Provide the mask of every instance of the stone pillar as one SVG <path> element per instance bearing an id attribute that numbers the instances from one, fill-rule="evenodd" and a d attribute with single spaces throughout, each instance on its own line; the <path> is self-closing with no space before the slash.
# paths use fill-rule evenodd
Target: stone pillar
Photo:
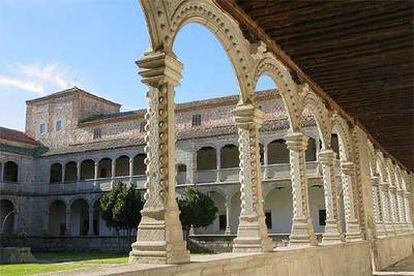
<path id="1" fill-rule="evenodd" d="M 113 182 L 115 177 L 116 171 L 116 159 L 114 158 L 115 159 L 111 159 L 111 176 Z"/>
<path id="2" fill-rule="evenodd" d="M 133 174 L 134 166 L 134 158 L 131 158 L 130 156 L 129 161 L 129 173 L 130 183 L 132 183 L 133 179 L 133 178 L 134 172 Z"/>
<path id="3" fill-rule="evenodd" d="M 399 228 L 401 233 L 404 233 L 406 230 L 405 224 L 406 224 L 405 220 L 405 216 L 404 214 L 405 210 L 404 203 L 404 195 L 405 191 L 402 189 L 397 188 L 396 193 L 397 202 L 398 210 L 398 214 Z"/>
<path id="4" fill-rule="evenodd" d="M 327 149 L 319 152 L 319 161 L 322 167 L 324 188 L 325 203 L 326 209 L 326 223 L 325 230 L 322 241 L 325 244 L 333 243 L 337 243 L 341 242 L 341 234 L 338 215 L 338 204 L 336 190 L 336 186 L 334 166 L 334 160 L 335 154 L 332 149 Z"/>
<path id="5" fill-rule="evenodd" d="M 407 227 L 406 225 L 408 233 L 413 231 L 413 227 L 412 223 L 411 216 L 412 215 L 410 211 L 410 203 L 411 193 L 407 191 L 405 191 L 404 202 L 405 200 L 405 212 Z"/>
<path id="6" fill-rule="evenodd" d="M 216 182 L 221 182 L 221 148 L 219 147 L 217 147 L 216 152 L 216 165 L 217 175 Z"/>
<path id="7" fill-rule="evenodd" d="M 186 176 L 186 184 L 195 184 L 196 182 L 195 176 L 196 172 L 197 163 L 197 153 L 193 150 L 190 154 L 190 158 L 188 164 Z"/>
<path id="8" fill-rule="evenodd" d="M 264 156 L 262 157 L 264 157 L 263 164 L 264 169 L 263 172 L 263 179 L 267 179 L 268 177 L 268 144 L 264 144 L 263 147 Z"/>
<path id="9" fill-rule="evenodd" d="M 390 205 L 390 212 L 391 210 L 390 220 L 392 224 L 393 229 L 395 234 L 399 234 L 400 233 L 397 216 L 397 211 L 396 192 L 396 187 L 391 185 L 388 186 L 388 190 Z"/>
<path id="10" fill-rule="evenodd" d="M 371 176 L 372 192 L 373 201 L 374 213 L 376 225 L 377 237 L 382 238 L 386 236 L 386 232 L 385 223 L 382 205 L 381 194 L 378 181 L 380 181 L 379 180 L 378 176 Z"/>
<path id="11" fill-rule="evenodd" d="M 93 227 L 94 225 L 93 220 L 94 214 L 94 210 L 93 206 L 89 206 L 88 215 L 88 225 L 89 223 L 88 231 L 88 235 L 90 236 L 94 236 L 94 227 Z"/>
<path id="12" fill-rule="evenodd" d="M 99 162 L 97 161 L 95 161 L 94 166 L 94 180 L 96 181 L 98 179 L 99 175 L 98 169 L 99 167 Z"/>
<path id="13" fill-rule="evenodd" d="M 81 178 L 81 163 L 78 162 L 77 165 L 77 182 L 79 182 Z"/>
<path id="14" fill-rule="evenodd" d="M 388 189 L 388 183 L 386 182 L 380 182 L 379 185 L 380 198 L 381 206 L 385 228 L 387 236 L 390 235 L 394 235 L 395 233 L 392 225 L 391 216 L 390 203 Z"/>
<path id="15" fill-rule="evenodd" d="M 132 244 L 132 249 L 130 253 L 129 262 L 150 263 L 185 263 L 190 261 L 189 253 L 184 242 L 182 228 L 179 219 L 179 210 L 177 205 L 175 188 L 176 182 L 175 154 L 176 146 L 175 114 L 174 107 L 174 86 L 178 85 L 181 75 L 182 65 L 173 55 L 160 52 L 148 52 L 138 63 L 143 82 L 150 87 L 147 93 L 148 107 L 145 117 L 147 122 L 147 130 L 145 138 L 147 145 L 145 149 L 147 156 L 146 160 L 147 168 L 145 203 L 142 212 L 142 218 L 137 230 L 137 241 Z"/>
<path id="16" fill-rule="evenodd" d="M 43 221 L 43 225 L 42 229 L 43 233 L 44 236 L 48 236 L 49 234 L 49 215 L 50 217 L 49 210 L 47 209 L 45 210 L 44 211 Z"/>
<path id="17" fill-rule="evenodd" d="M 4 178 L 3 180 L 4 172 L 4 164 L 5 163 L 1 164 L 0 171 L 0 182 L 3 182 Z"/>
<path id="18" fill-rule="evenodd" d="M 62 165 L 62 170 L 61 183 L 64 183 L 65 181 L 65 164 Z"/>
<path id="19" fill-rule="evenodd" d="M 13 220 L 13 226 L 12 233 L 16 235 L 18 235 L 20 232 L 20 224 L 19 226 L 20 220 L 20 212 L 16 210 L 14 213 Z"/>
<path id="20" fill-rule="evenodd" d="M 240 172 L 241 210 L 237 235 L 234 241 L 233 252 L 261 252 L 273 250 L 273 243 L 268 237 L 263 207 L 262 186 L 259 141 L 259 129 L 262 123 L 263 113 L 256 107 L 251 104 L 238 105 L 233 112 L 238 130 L 240 159 Z"/>
<path id="21" fill-rule="evenodd" d="M 68 236 L 72 236 L 71 229 L 71 213 L 70 206 L 66 208 L 69 208 L 69 210 L 66 210 L 65 214 L 66 214 L 65 218 L 66 230 L 66 235 Z"/>
<path id="22" fill-rule="evenodd" d="M 344 161 L 341 164 L 342 178 L 343 194 L 345 211 L 346 225 L 346 241 L 352 241 L 361 240 L 361 232 L 359 223 L 357 217 L 356 213 L 354 193 L 353 189 L 354 169 L 354 162 Z"/>
<path id="23" fill-rule="evenodd" d="M 226 199 L 225 203 L 226 213 L 226 222 L 225 235 L 229 235 L 231 234 L 230 221 L 231 202 L 231 197 L 227 196 Z"/>
<path id="24" fill-rule="evenodd" d="M 290 133 L 285 137 L 287 146 L 290 152 L 290 161 L 293 202 L 293 211 L 292 226 L 289 245 L 291 246 L 312 245 L 317 245 L 317 240 L 315 236 L 310 212 L 309 199 L 309 193 L 305 160 L 305 153 L 307 145 L 307 139 L 305 135 L 301 133 Z"/>

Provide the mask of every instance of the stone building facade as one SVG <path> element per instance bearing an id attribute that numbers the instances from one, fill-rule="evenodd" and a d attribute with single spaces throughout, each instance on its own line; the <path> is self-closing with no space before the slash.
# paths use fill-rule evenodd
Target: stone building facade
<path id="1" fill-rule="evenodd" d="M 107 240 L 116 235 L 115 230 L 107 227 L 100 214 L 98 199 L 120 181 L 127 183 L 135 183 L 140 190 L 145 191 L 146 174 L 144 137 L 148 128 L 145 122 L 145 110 L 120 112 L 120 105 L 93 95 L 76 87 L 27 102 L 26 133 L 0 128 L 0 169 L 1 232 L 2 236 L 24 236 L 37 241 L 59 240 L 61 248 L 71 240 L 90 238 Z M 225 97 L 180 104 L 176 105 L 177 147 L 176 153 L 177 189 L 178 195 L 186 187 L 193 186 L 211 195 L 219 209 L 219 214 L 213 224 L 204 229 L 194 229 L 194 238 L 203 236 L 232 237 L 237 233 L 241 208 L 239 139 L 232 111 L 238 103 L 238 96 Z M 278 90 L 256 92 L 256 99 L 265 116 L 260 132 L 260 161 L 262 175 L 265 222 L 269 233 L 277 240 L 287 240 L 292 230 L 293 199 L 289 150 L 285 140 L 289 127 L 289 119 Z M 305 157 L 309 188 L 310 214 L 314 231 L 323 236 L 327 228 L 326 199 L 324 195 L 322 141 L 312 112 L 304 111 L 301 125 L 307 138 Z M 334 163 L 333 171 L 340 224 L 339 238 L 343 240 L 348 229 L 346 205 L 350 205 L 349 199 L 355 196 L 351 205 L 359 205 L 356 188 L 353 196 L 343 189 L 349 180 L 340 164 L 340 151 L 344 148 L 335 130 L 331 135 Z M 384 233 L 409 231 L 413 227 L 408 219 L 410 212 L 403 195 L 395 201 L 395 220 L 400 219 L 402 223 L 385 225 Z M 395 180 L 402 184 L 408 180 L 404 174 L 395 174 Z M 355 206 L 356 228 L 362 227 L 360 216 Z M 362 239 L 362 232 L 357 229 L 353 239 Z M 379 202 L 384 198 L 372 197 Z M 395 167 L 391 162 L 385 166 Z"/>

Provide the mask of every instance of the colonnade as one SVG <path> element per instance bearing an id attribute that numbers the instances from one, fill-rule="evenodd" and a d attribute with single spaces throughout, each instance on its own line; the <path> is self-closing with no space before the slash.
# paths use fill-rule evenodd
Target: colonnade
<path id="1" fill-rule="evenodd" d="M 173 52 L 174 37 L 182 26 L 191 22 L 200 23 L 213 32 L 225 48 L 235 70 L 240 88 L 240 100 L 233 112 L 239 137 L 241 210 L 237 234 L 233 246 L 234 252 L 261 252 L 274 250 L 268 236 L 264 218 L 260 162 L 259 130 L 262 123 L 263 113 L 255 102 L 254 91 L 258 78 L 265 74 L 271 77 L 277 85 L 289 117 L 290 129 L 285 138 L 289 152 L 293 205 L 293 220 L 289 246 L 317 245 L 309 209 L 308 179 L 306 174 L 305 155 L 307 140 L 302 127 L 304 110 L 310 111 L 316 120 L 322 139 L 321 161 L 323 175 L 327 223 L 322 243 L 342 243 L 338 217 L 337 198 L 334 187 L 332 152 L 330 137 L 333 132 L 338 133 L 341 165 L 341 178 L 345 210 L 347 242 L 359 240 L 367 236 L 372 210 L 362 209 L 374 201 L 371 193 L 369 198 L 361 187 L 367 173 L 364 163 L 367 158 L 364 148 L 369 139 L 358 126 L 351 125 L 324 103 L 322 99 L 313 92 L 307 84 L 294 80 L 289 69 L 267 50 L 264 42 L 251 42 L 245 37 L 238 24 L 215 5 L 214 1 L 162 0 L 141 0 L 148 24 L 151 41 L 151 48 L 138 63 L 142 80 L 148 87 L 148 107 L 146 117 L 147 189 L 141 223 L 138 228 L 137 240 L 132 246 L 130 262 L 161 263 L 181 263 L 189 261 L 189 252 L 185 249 L 175 196 L 175 150 L 176 132 L 174 122 L 174 87 L 178 85 L 181 78 L 182 65 Z M 400 220 L 407 216 L 402 211 L 407 192 L 397 192 L 398 188 L 390 175 L 388 181 L 387 192 L 382 195 L 390 204 L 389 220 L 394 231 L 401 231 Z"/>

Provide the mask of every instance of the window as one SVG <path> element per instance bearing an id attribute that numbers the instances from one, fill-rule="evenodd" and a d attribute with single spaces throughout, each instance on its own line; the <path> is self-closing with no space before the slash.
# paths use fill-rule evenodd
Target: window
<path id="1" fill-rule="evenodd" d="M 219 215 L 219 230 L 225 230 L 226 228 L 226 215 Z"/>
<path id="2" fill-rule="evenodd" d="M 97 139 L 101 138 L 101 130 L 100 128 L 96 128 L 95 130 L 94 128 L 93 135 L 93 139 Z"/>
<path id="3" fill-rule="evenodd" d="M 196 115 L 192 115 L 192 126 L 200 126 L 201 124 L 201 114 L 194 114 Z"/>
<path id="4" fill-rule="evenodd" d="M 56 128 L 55 126 L 56 131 L 60 131 L 62 128 L 62 124 L 61 120 L 57 120 L 59 121 L 56 121 Z"/>
<path id="5" fill-rule="evenodd" d="M 326 210 L 322 210 L 324 209 L 320 210 L 319 211 L 319 225 L 321 226 L 325 226 L 326 224 Z"/>
<path id="6" fill-rule="evenodd" d="M 41 123 L 39 126 L 39 132 L 40 134 L 44 134 L 46 131 L 46 124 L 45 123 Z"/>
<path id="7" fill-rule="evenodd" d="M 265 222 L 268 229 L 271 229 L 272 227 L 272 220 L 271 211 L 266 211 L 265 214 Z"/>
<path id="8" fill-rule="evenodd" d="M 141 121 L 139 128 L 139 132 L 142 132 L 140 133 L 145 132 L 145 129 L 146 123 L 144 120 L 142 123 Z"/>

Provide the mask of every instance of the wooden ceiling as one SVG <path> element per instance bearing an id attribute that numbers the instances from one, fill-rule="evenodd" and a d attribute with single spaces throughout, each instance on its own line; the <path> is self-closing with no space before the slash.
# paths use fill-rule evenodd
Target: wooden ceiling
<path id="1" fill-rule="evenodd" d="M 333 100 L 333 107 L 337 104 L 351 120 L 363 127 L 379 145 L 408 169 L 414 172 L 413 115 L 413 1 L 293 1 L 239 0 L 215 0 L 219 5 L 239 22 L 250 40 L 263 40 L 278 57 L 304 80 L 312 83 L 315 90 L 329 102 Z"/>

